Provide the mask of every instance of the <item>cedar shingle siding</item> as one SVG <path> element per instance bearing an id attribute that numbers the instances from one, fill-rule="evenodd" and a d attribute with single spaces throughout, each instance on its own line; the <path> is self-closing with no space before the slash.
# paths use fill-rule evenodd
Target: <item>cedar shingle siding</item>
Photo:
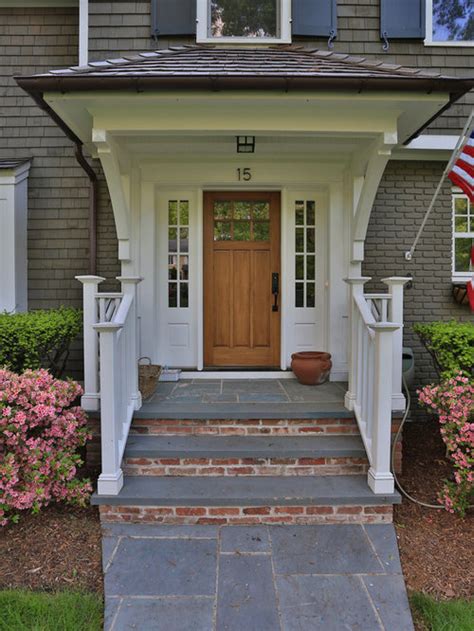
<path id="1" fill-rule="evenodd" d="M 29 183 L 29 303 L 32 308 L 56 306 L 60 304 L 80 305 L 81 288 L 73 276 L 87 272 L 88 242 L 88 182 L 75 160 L 73 146 L 49 118 L 40 111 L 12 79 L 13 75 L 40 73 L 53 68 L 67 67 L 77 63 L 78 14 L 76 9 L 10 9 L 0 9 L 0 153 L 3 158 L 34 157 Z M 409 246 L 443 168 L 442 163 L 405 163 L 392 161 L 387 168 L 378 193 L 367 236 L 365 273 L 378 278 L 412 271 L 416 279 L 413 288 L 406 293 L 406 342 L 418 348 L 409 326 L 418 319 L 469 318 L 468 311 L 453 304 L 451 297 L 451 228 L 450 185 L 446 184 L 434 215 L 419 245 L 415 261 L 409 265 L 404 263 L 403 253 Z M 427 47 L 419 40 L 391 41 L 389 53 L 383 53 L 380 37 L 379 0 L 338 0 L 338 37 L 333 50 L 394 63 L 436 70 L 447 75 L 471 75 L 474 64 L 474 48 Z M 150 37 L 150 1 L 89 0 L 90 20 L 89 47 L 91 61 L 164 47 L 174 43 L 195 43 L 188 38 L 160 39 L 157 44 Z M 111 279 L 119 274 L 116 237 L 110 201 L 104 180 L 100 174 L 98 233 L 98 273 Z M 429 133 L 455 133 L 460 130 L 474 99 L 472 92 L 430 127 Z M 429 356 L 420 352 L 417 356 L 417 379 L 423 382 L 433 377 Z M 301 40 L 304 45 L 326 49 L 326 40 Z M 71 367 L 72 371 L 78 368 L 79 355 L 76 350 Z M 94 160 L 96 171 L 100 173 L 99 164 Z"/>

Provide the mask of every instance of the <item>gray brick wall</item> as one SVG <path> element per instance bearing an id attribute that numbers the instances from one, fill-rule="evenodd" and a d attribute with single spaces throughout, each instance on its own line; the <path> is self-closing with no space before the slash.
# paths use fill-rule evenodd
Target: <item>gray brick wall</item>
<path id="1" fill-rule="evenodd" d="M 334 51 L 359 55 L 364 57 L 382 59 L 387 62 L 436 70 L 454 76 L 472 76 L 474 64 L 474 47 L 428 47 L 420 40 L 391 41 L 389 51 L 384 53 L 380 36 L 380 0 L 338 0 L 338 37 L 334 44 Z M 196 40 L 187 38 L 160 39 L 156 43 L 150 36 L 150 2 L 146 0 L 133 2 L 118 0 L 112 2 L 105 0 L 90 0 L 90 37 L 89 44 L 91 60 L 96 60 L 180 44 L 193 44 Z M 455 134 L 462 128 L 470 110 L 474 105 L 474 92 L 467 96 L 431 125 L 428 133 L 442 133 Z M 319 38 L 315 40 L 306 39 L 298 43 L 313 48 L 327 49 L 327 40 Z"/>
<path id="2" fill-rule="evenodd" d="M 404 254 L 410 247 L 443 171 L 443 165 L 437 162 L 406 162 L 390 161 L 387 167 L 378 191 L 370 221 L 366 243 L 366 255 L 362 273 L 377 280 L 394 275 L 412 275 L 414 279 L 412 288 L 406 291 L 404 343 L 414 348 L 416 356 L 416 384 L 412 392 L 414 396 L 416 387 L 434 380 L 436 376 L 430 356 L 421 345 L 412 327 L 414 323 L 438 320 L 473 320 L 468 307 L 455 304 L 451 294 L 451 184 L 446 181 L 411 262 L 405 261 Z M 366 286 L 370 289 L 380 290 L 385 286 L 375 283 L 371 283 Z"/>

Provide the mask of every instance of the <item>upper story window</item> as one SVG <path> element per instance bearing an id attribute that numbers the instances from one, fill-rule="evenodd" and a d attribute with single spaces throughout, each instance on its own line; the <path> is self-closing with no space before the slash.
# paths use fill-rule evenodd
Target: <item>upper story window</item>
<path id="1" fill-rule="evenodd" d="M 197 0 L 197 42 L 234 43 L 244 42 L 259 43 L 291 42 L 291 25 L 290 4 L 289 0 Z"/>
<path id="2" fill-rule="evenodd" d="M 460 280 L 472 277 L 473 272 L 470 266 L 470 258 L 471 248 L 474 244 L 474 205 L 471 204 L 467 196 L 462 193 L 454 193 L 452 198 L 453 210 L 453 265 L 452 269 L 453 275 L 453 280 Z"/>
<path id="3" fill-rule="evenodd" d="M 473 0 L 427 0 L 427 19 L 426 38 L 425 43 L 431 45 L 456 46 L 474 46 L 474 5 Z"/>

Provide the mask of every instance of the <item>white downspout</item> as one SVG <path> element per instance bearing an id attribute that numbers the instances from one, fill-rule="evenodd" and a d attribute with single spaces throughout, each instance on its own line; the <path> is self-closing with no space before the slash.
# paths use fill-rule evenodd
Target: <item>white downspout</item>
<path id="1" fill-rule="evenodd" d="M 84 66 L 88 64 L 88 27 L 89 23 L 88 0 L 79 0 L 79 66 Z"/>

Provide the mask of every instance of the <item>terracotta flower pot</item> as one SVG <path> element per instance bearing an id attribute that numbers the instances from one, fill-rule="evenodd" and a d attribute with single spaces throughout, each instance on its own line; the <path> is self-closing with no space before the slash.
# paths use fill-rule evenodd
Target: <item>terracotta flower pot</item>
<path id="1" fill-rule="evenodd" d="M 318 385 L 327 381 L 332 367 L 331 354 L 324 352 L 300 352 L 292 354 L 291 368 L 300 383 L 306 385 Z"/>

